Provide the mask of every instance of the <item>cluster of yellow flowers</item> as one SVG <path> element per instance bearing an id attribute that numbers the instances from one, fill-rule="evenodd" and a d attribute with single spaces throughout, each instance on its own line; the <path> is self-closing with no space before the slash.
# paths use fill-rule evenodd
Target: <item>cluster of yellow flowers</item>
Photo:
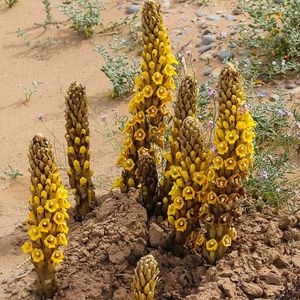
<path id="1" fill-rule="evenodd" d="M 171 114 L 167 104 L 173 100 L 173 94 L 172 92 L 175 88 L 173 77 L 176 73 L 174 66 L 177 62 L 172 54 L 166 30 L 164 26 L 160 10 L 160 5 L 151 0 L 145 2 L 142 14 L 143 35 L 144 47 L 142 54 L 143 60 L 141 66 L 141 74 L 135 79 L 135 94 L 129 105 L 129 112 L 133 115 L 126 124 L 123 133 L 125 136 L 122 148 L 118 157 L 117 164 L 123 168 L 122 177 L 116 180 L 113 187 L 120 187 L 122 192 L 127 192 L 129 187 L 138 187 L 137 173 L 136 173 L 139 156 L 147 152 L 156 157 L 153 145 L 157 145 L 161 148 L 164 144 L 164 134 L 166 127 L 165 117 Z"/>
<path id="2" fill-rule="evenodd" d="M 28 229 L 28 233 L 30 240 L 22 245 L 23 252 L 30 254 L 40 280 L 40 284 L 44 290 L 45 294 L 48 295 L 47 287 L 47 283 L 42 281 L 45 278 L 55 281 L 55 269 L 57 264 L 61 263 L 64 257 L 63 253 L 60 249 L 60 245 L 67 245 L 68 241 L 66 236 L 69 230 L 66 220 L 69 218 L 67 211 L 71 206 L 67 199 L 67 191 L 62 184 L 54 158 L 53 152 L 49 141 L 41 135 L 36 135 L 31 142 L 29 152 L 29 157 L 31 177 L 30 195 L 29 204 L 30 210 L 27 221 Z"/>
<path id="3" fill-rule="evenodd" d="M 183 125 L 180 131 L 179 141 L 181 150 L 176 152 L 176 159 L 181 162 L 179 166 L 171 166 L 170 171 L 170 175 L 174 183 L 169 194 L 172 198 L 172 202 L 168 207 L 167 213 L 169 222 L 175 229 L 175 241 L 180 244 L 184 243 L 193 230 L 199 227 L 199 219 L 198 214 L 202 200 L 208 185 L 208 181 L 206 173 L 210 160 L 210 158 L 204 150 L 203 138 L 199 122 L 195 117 L 187 117 L 184 121 Z"/>
<path id="4" fill-rule="evenodd" d="M 87 99 L 85 89 L 81 84 L 74 82 L 70 86 L 67 92 L 67 96 L 65 97 L 66 107 L 65 117 L 66 119 L 66 138 L 68 146 L 67 150 L 69 166 L 68 171 L 69 181 L 75 197 L 77 213 L 82 217 L 91 210 L 91 206 L 95 196 L 92 180 L 93 172 L 90 167 L 90 153 L 89 146 L 90 142 L 89 133 L 88 110 Z"/>
<path id="5" fill-rule="evenodd" d="M 232 224 L 233 220 L 240 215 L 240 210 L 239 201 L 244 194 L 242 182 L 248 178 L 250 165 L 251 167 L 254 152 L 253 139 L 255 135 L 253 131 L 255 124 L 245 105 L 245 96 L 240 75 L 232 64 L 228 64 L 222 71 L 220 75 L 219 86 L 219 114 L 215 130 L 214 146 L 215 150 L 208 173 L 209 187 L 205 200 L 202 204 L 199 213 L 200 218 L 207 228 L 207 232 L 205 236 L 201 235 L 197 237 L 199 246 L 199 239 L 203 247 L 204 255 L 212 263 L 223 255 L 231 244 L 231 241 L 236 239 L 236 231 Z"/>
<path id="6" fill-rule="evenodd" d="M 187 75 L 182 81 L 180 85 L 178 94 L 174 109 L 173 124 L 169 138 L 169 145 L 170 147 L 169 152 L 166 152 L 163 154 L 167 161 L 165 171 L 162 179 L 160 183 L 160 194 L 159 196 L 162 200 L 162 211 L 165 215 L 168 205 L 171 202 L 169 193 L 171 189 L 174 182 L 174 172 L 181 164 L 180 160 L 176 155 L 180 150 L 180 146 L 179 142 L 180 132 L 181 128 L 186 117 L 190 116 L 195 117 L 197 108 L 196 100 L 197 94 L 197 83 L 192 75 Z"/>

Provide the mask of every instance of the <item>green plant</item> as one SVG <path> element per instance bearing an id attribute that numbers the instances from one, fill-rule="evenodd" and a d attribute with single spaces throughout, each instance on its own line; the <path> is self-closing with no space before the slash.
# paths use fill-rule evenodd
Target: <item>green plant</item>
<path id="1" fill-rule="evenodd" d="M 5 0 L 5 2 L 9 7 L 10 8 L 14 6 L 18 1 L 19 0 Z"/>
<path id="2" fill-rule="evenodd" d="M 132 91 L 134 87 L 134 82 L 135 78 L 138 74 L 138 62 L 132 59 L 131 62 L 126 55 L 120 53 L 124 46 L 122 41 L 116 36 L 114 36 L 112 41 L 109 45 L 111 52 L 110 54 L 102 45 L 98 45 L 93 49 L 97 52 L 102 56 L 104 60 L 104 64 L 101 68 L 101 71 L 109 78 L 112 83 L 113 87 L 112 97 L 124 97 L 129 95 Z"/>
<path id="3" fill-rule="evenodd" d="M 14 180 L 19 176 L 23 176 L 23 174 L 18 170 L 13 168 L 12 166 L 8 165 L 9 170 L 8 168 L 8 170 L 3 172 L 3 173 L 11 179 Z"/>
<path id="4" fill-rule="evenodd" d="M 18 85 L 19 88 L 23 91 L 25 98 L 25 100 L 23 102 L 24 104 L 28 102 L 31 98 L 32 95 L 37 92 L 37 90 L 38 86 L 42 84 L 44 82 L 38 81 L 32 81 L 31 85 L 25 85 L 19 82 Z"/>
<path id="5" fill-rule="evenodd" d="M 60 11 L 64 13 L 68 17 L 72 20 L 71 28 L 78 32 L 86 38 L 91 37 L 94 33 L 95 26 L 100 25 L 102 20 L 100 12 L 104 9 L 102 3 L 98 0 L 75 0 L 67 4 L 63 4 L 59 5 Z"/>
<path id="6" fill-rule="evenodd" d="M 239 24 L 237 28 L 240 34 L 240 38 L 236 40 L 236 44 L 246 47 L 249 51 L 250 62 L 251 68 L 255 68 L 258 75 L 264 75 L 270 78 L 280 74 L 287 74 L 292 71 L 300 71 L 300 3 L 298 0 L 284 0 L 281 4 L 277 4 L 273 1 L 267 0 L 254 0 L 250 1 L 240 0 L 239 6 L 244 12 L 249 14 L 251 18 L 250 24 L 244 23 Z"/>

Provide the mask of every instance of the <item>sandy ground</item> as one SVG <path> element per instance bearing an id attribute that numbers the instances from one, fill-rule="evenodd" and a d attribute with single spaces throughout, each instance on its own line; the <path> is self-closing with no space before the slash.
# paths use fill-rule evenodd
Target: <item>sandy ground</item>
<path id="1" fill-rule="evenodd" d="M 101 116 L 107 116 L 109 128 L 114 124 L 113 109 L 124 115 L 127 111 L 128 99 L 111 99 L 107 96 L 111 90 L 111 83 L 99 69 L 103 63 L 99 54 L 92 50 L 95 44 L 100 43 L 107 45 L 111 37 L 97 34 L 91 39 L 84 39 L 70 29 L 65 17 L 55 9 L 53 13 L 55 21 L 64 22 L 57 28 L 51 24 L 46 31 L 33 23 L 42 23 L 45 19 L 41 1 L 28 0 L 20 1 L 11 9 L 6 8 L 3 0 L 0 4 L 0 34 L 1 38 L 0 49 L 0 126 L 1 130 L 0 139 L 1 146 L 0 155 L 0 178 L 9 165 L 20 171 L 24 175 L 14 180 L 8 178 L 0 180 L 0 281 L 15 276 L 18 270 L 17 266 L 23 263 L 27 257 L 11 246 L 11 234 L 25 219 L 27 212 L 27 205 L 29 180 L 27 152 L 29 143 L 34 134 L 40 132 L 49 137 L 54 145 L 61 168 L 61 175 L 66 185 L 68 185 L 64 164 L 65 158 L 63 152 L 65 147 L 64 134 L 64 94 L 71 82 L 78 81 L 86 86 L 91 112 L 90 119 L 91 137 L 92 164 L 97 182 L 104 182 L 97 190 L 98 195 L 105 193 L 110 183 L 119 172 L 115 166 L 116 152 L 108 139 L 98 132 L 102 130 L 108 133 L 108 128 L 101 126 Z M 186 50 L 192 49 L 193 55 L 196 61 L 194 67 L 200 82 L 203 78 L 202 73 L 205 65 L 194 46 L 201 41 L 201 35 L 206 25 L 218 34 L 222 31 L 228 32 L 231 22 L 222 17 L 217 23 L 196 17 L 197 6 L 164 2 L 168 8 L 165 18 L 175 53 L 188 43 Z M 124 19 L 126 15 L 126 8 L 133 2 L 112 0 L 105 2 L 105 11 L 103 12 L 104 26 L 108 26 L 111 21 Z M 48 37 L 57 39 L 60 43 L 47 49 L 30 49 L 25 47 L 21 38 L 16 35 L 17 28 L 23 29 L 31 40 L 37 39 L 44 40 Z M 235 6 L 233 1 L 217 0 L 202 9 L 209 14 L 231 14 Z M 24 104 L 24 95 L 17 82 L 28 85 L 34 80 L 43 82 L 28 103 Z M 216 58 L 212 63 L 213 68 L 219 69 L 220 63 Z M 126 37 L 126 28 L 120 34 Z M 219 42 L 215 49 L 223 48 Z M 4 296 L 0 288 L 0 300 Z M 139 4 L 144 1 L 134 1 Z"/>

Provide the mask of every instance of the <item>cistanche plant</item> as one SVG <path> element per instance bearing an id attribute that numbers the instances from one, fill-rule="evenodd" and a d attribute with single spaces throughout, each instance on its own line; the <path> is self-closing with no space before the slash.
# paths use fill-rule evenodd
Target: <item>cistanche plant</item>
<path id="1" fill-rule="evenodd" d="M 50 142 L 40 134 L 34 137 L 30 144 L 29 151 L 29 158 L 31 178 L 29 205 L 30 211 L 27 220 L 28 234 L 30 241 L 25 242 L 22 246 L 23 252 L 31 255 L 31 260 L 34 266 L 37 276 L 38 290 L 43 297 L 52 298 L 57 290 L 56 273 L 57 266 L 63 261 L 64 255 L 60 248 L 68 243 L 67 236 L 69 229 L 66 221 L 69 217 L 67 211 L 71 207 L 67 199 L 67 191 L 62 184 Z"/>
<path id="2" fill-rule="evenodd" d="M 65 98 L 66 108 L 65 112 L 66 126 L 66 138 L 68 147 L 67 151 L 69 166 L 68 170 L 69 182 L 75 197 L 76 205 L 76 211 L 79 218 L 83 218 L 87 213 L 91 211 L 95 198 L 94 186 L 92 180 L 92 175 L 93 173 L 90 166 L 90 140 L 89 133 L 88 110 L 87 98 L 86 96 L 85 87 L 77 82 L 73 82 L 70 86 L 67 92 L 67 96 Z"/>

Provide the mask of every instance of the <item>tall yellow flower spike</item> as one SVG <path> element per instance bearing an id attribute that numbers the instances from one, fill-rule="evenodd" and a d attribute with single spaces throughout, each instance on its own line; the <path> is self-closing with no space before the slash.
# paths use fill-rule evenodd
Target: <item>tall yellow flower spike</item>
<path id="1" fill-rule="evenodd" d="M 70 86 L 67 92 L 67 96 L 65 98 L 66 108 L 65 112 L 66 126 L 66 132 L 65 136 L 67 141 L 68 149 L 67 153 L 69 165 L 68 173 L 70 185 L 74 193 L 76 204 L 76 210 L 79 218 L 81 219 L 90 211 L 95 198 L 94 188 L 92 180 L 92 175 L 93 173 L 90 167 L 89 133 L 88 110 L 87 99 L 85 89 L 81 84 L 74 82 Z"/>
<path id="2" fill-rule="evenodd" d="M 172 202 L 169 206 L 167 211 L 169 223 L 174 226 L 175 236 L 175 242 L 182 245 L 186 242 L 191 233 L 199 227 L 199 210 L 204 200 L 203 195 L 206 190 L 208 183 L 206 171 L 210 162 L 210 159 L 208 155 L 204 150 L 204 145 L 201 127 L 199 121 L 193 117 L 186 117 L 180 131 L 179 139 L 180 143 L 181 163 L 178 167 L 178 172 L 170 193 L 172 198 Z"/>
<path id="3" fill-rule="evenodd" d="M 182 81 L 180 85 L 178 94 L 174 110 L 173 125 L 171 129 L 171 134 L 169 138 L 170 153 L 167 153 L 166 157 L 167 161 L 163 179 L 162 178 L 159 198 L 162 199 L 162 212 L 166 213 L 168 205 L 171 202 L 169 194 L 173 184 L 177 178 L 178 171 L 180 166 L 181 157 L 180 146 L 179 142 L 180 130 L 185 119 L 189 116 L 195 117 L 197 110 L 197 105 L 196 101 L 197 97 L 197 83 L 192 75 L 187 75 Z"/>
<path id="4" fill-rule="evenodd" d="M 214 144 L 217 152 L 214 157 L 209 170 L 209 178 L 210 191 L 207 195 L 207 200 L 201 209 L 201 218 L 207 229 L 206 240 L 202 245 L 205 258 L 212 264 L 222 257 L 231 245 L 232 241 L 236 239 L 236 231 L 232 224 L 233 222 L 240 214 L 239 200 L 244 196 L 243 185 L 243 181 L 247 180 L 253 157 L 253 141 L 254 135 L 253 128 L 255 124 L 245 105 L 245 96 L 242 84 L 242 79 L 240 75 L 233 65 L 230 63 L 225 66 L 220 75 L 219 82 L 219 114 L 215 131 Z"/>
<path id="5" fill-rule="evenodd" d="M 174 82 L 172 77 L 176 74 L 174 66 L 177 62 L 172 54 L 167 32 L 163 22 L 160 5 L 154 1 L 150 0 L 145 1 L 142 13 L 143 39 L 144 44 L 142 54 L 141 72 L 135 81 L 135 94 L 129 104 L 129 111 L 132 115 L 125 126 L 123 133 L 125 138 L 123 144 L 117 163 L 121 167 L 123 167 L 122 177 L 115 181 L 114 187 L 120 187 L 122 192 L 127 192 L 130 186 L 137 188 L 139 183 L 137 176 L 138 161 L 141 149 L 156 158 L 158 154 L 154 147 L 162 147 L 164 144 L 164 135 L 166 127 L 166 118 L 170 112 L 167 103 L 173 101 L 173 96 L 172 92 L 175 88 Z M 129 158 L 134 163 L 128 168 L 126 163 Z"/>
<path id="6" fill-rule="evenodd" d="M 48 140 L 41 135 L 36 135 L 30 144 L 29 151 L 29 158 L 31 179 L 29 207 L 30 211 L 27 221 L 29 241 L 24 243 L 22 247 L 23 252 L 31 255 L 31 260 L 35 268 L 37 274 L 39 291 L 45 298 L 52 298 L 57 290 L 57 286 L 55 274 L 56 266 L 62 262 L 63 254 L 59 247 L 67 244 L 66 232 L 69 230 L 66 221 L 68 217 L 67 210 L 71 206 L 67 199 L 67 191 L 61 182 L 52 148 Z"/>
<path id="7" fill-rule="evenodd" d="M 134 271 L 132 286 L 134 300 L 154 300 L 155 287 L 157 282 L 159 271 L 158 264 L 153 255 L 149 254 L 141 258 L 136 267 Z"/>

